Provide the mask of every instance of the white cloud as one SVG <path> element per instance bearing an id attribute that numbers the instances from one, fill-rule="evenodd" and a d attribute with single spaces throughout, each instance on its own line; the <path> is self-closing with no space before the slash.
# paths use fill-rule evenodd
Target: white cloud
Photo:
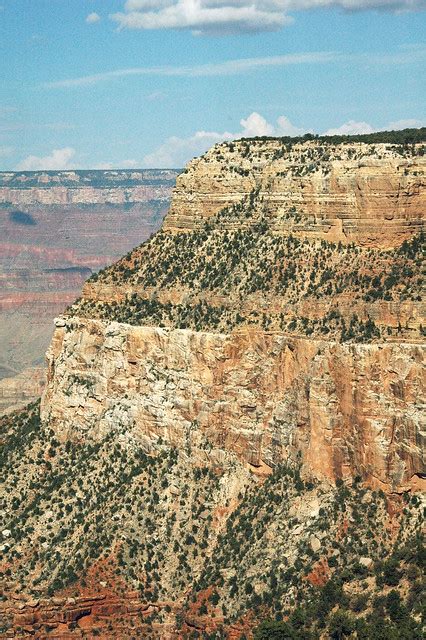
<path id="1" fill-rule="evenodd" d="M 247 119 L 242 119 L 239 123 L 243 126 L 243 130 L 241 134 L 242 137 L 269 136 L 274 135 L 274 127 L 266 121 L 264 117 L 254 111 L 253 113 L 248 116 Z"/>
<path id="2" fill-rule="evenodd" d="M 100 15 L 98 13 L 94 12 L 88 14 L 85 20 L 87 24 L 93 24 L 99 22 L 101 19 Z"/>
<path id="3" fill-rule="evenodd" d="M 287 136 L 297 136 L 304 135 L 308 131 L 307 129 L 294 126 L 286 116 L 280 116 L 277 121 L 278 127 L 276 131 L 276 135 Z"/>
<path id="4" fill-rule="evenodd" d="M 407 128 L 418 128 L 426 126 L 426 121 L 417 119 L 404 119 L 396 121 L 390 122 L 386 128 L 386 130 L 399 130 Z"/>
<path id="5" fill-rule="evenodd" d="M 352 65 L 361 65 L 365 67 L 378 66 L 391 66 L 418 63 L 422 63 L 426 57 L 426 45 L 414 45 L 401 47 L 394 52 L 370 54 L 346 54 L 330 51 L 304 52 L 271 56 L 227 60 L 222 62 L 188 66 L 133 67 L 103 72 L 91 75 L 65 79 L 43 83 L 41 87 L 48 89 L 88 86 L 121 78 L 136 76 L 181 77 L 193 78 L 200 77 L 229 76 L 277 67 L 284 67 L 294 65 L 299 65 L 341 63 Z"/>
<path id="6" fill-rule="evenodd" d="M 125 5 L 125 12 L 118 12 L 110 16 L 121 28 L 134 29 L 189 29 L 195 34 L 217 34 L 243 32 L 274 31 L 281 29 L 284 25 L 293 22 L 292 18 L 285 15 L 282 8 L 282 0 L 158 0 L 150 0 L 144 1 L 132 0 Z"/>
<path id="7" fill-rule="evenodd" d="M 183 167 L 189 160 L 205 152 L 213 145 L 219 142 L 245 137 L 292 135 L 302 135 L 306 133 L 306 129 L 295 127 L 285 115 L 278 118 L 276 127 L 257 112 L 253 112 L 246 118 L 241 119 L 240 124 L 242 129 L 236 133 L 226 132 L 213 132 L 199 131 L 187 138 L 171 137 L 156 150 L 152 153 L 145 156 L 143 160 L 143 165 L 152 168 L 164 168 Z"/>
<path id="8" fill-rule="evenodd" d="M 75 168 L 71 163 L 71 161 L 75 155 L 75 150 L 70 147 L 65 147 L 63 148 L 53 150 L 49 156 L 42 157 L 31 155 L 28 156 L 17 165 L 16 170 L 59 170 Z"/>
<path id="9" fill-rule="evenodd" d="M 127 0 L 124 5 L 124 11 L 111 14 L 110 18 L 118 24 L 120 29 L 189 29 L 195 34 L 222 34 L 240 32 L 277 31 L 294 20 L 286 12 L 335 7 L 350 11 L 374 10 L 400 12 L 424 9 L 424 0 Z"/>
<path id="10" fill-rule="evenodd" d="M 183 167 L 193 158 L 202 154 L 215 144 L 219 142 L 246 137 L 269 136 L 302 136 L 307 133 L 313 133 L 312 129 L 296 126 L 287 117 L 283 115 L 278 118 L 275 125 L 269 122 L 259 113 L 253 112 L 246 118 L 240 120 L 241 130 L 235 133 L 225 132 L 214 132 L 198 131 L 187 138 L 183 138 L 174 136 L 169 138 L 157 149 L 143 158 L 143 166 L 151 168 L 164 168 Z M 377 131 L 401 129 L 405 128 L 425 126 L 424 121 L 413 119 L 407 119 L 389 123 L 386 127 L 376 128 L 367 122 L 350 120 L 338 127 L 329 129 L 320 135 L 344 135 L 367 134 Z"/>
<path id="11" fill-rule="evenodd" d="M 324 64 L 332 62 L 340 57 L 337 53 L 321 51 L 323 52 L 305 52 L 263 57 L 228 60 L 223 62 L 189 66 L 179 66 L 139 67 L 114 70 L 92 75 L 44 83 L 43 88 L 69 88 L 81 86 L 88 86 L 122 77 L 135 76 L 197 77 L 205 77 L 235 75 L 242 73 L 264 68 L 308 64 Z"/>
<path id="12" fill-rule="evenodd" d="M 216 143 L 242 138 L 268 136 L 302 136 L 307 133 L 313 133 L 312 129 L 296 126 L 284 115 L 278 117 L 275 124 L 268 122 L 260 113 L 253 112 L 240 120 L 241 129 L 236 132 L 198 131 L 187 137 L 172 136 L 151 153 L 144 156 L 142 160 L 127 159 L 117 162 L 79 163 L 75 162 L 76 151 L 69 147 L 53 150 L 50 155 L 43 157 L 32 155 L 28 156 L 17 165 L 16 170 L 56 170 L 84 168 L 93 169 L 136 169 L 143 166 L 149 168 L 181 168 L 186 165 L 189 160 L 204 153 Z M 384 127 L 374 127 L 367 122 L 350 120 L 338 127 L 330 128 L 320 135 L 347 135 L 371 133 L 376 131 L 393 130 L 426 126 L 426 121 L 417 119 L 403 119 L 391 122 Z M 10 147 L 0 147 L 0 157 L 11 154 L 15 150 Z"/>
<path id="13" fill-rule="evenodd" d="M 323 135 L 345 135 L 364 134 L 373 133 L 375 130 L 371 125 L 365 122 L 358 122 L 351 120 L 336 128 L 331 128 L 325 131 Z"/>
<path id="14" fill-rule="evenodd" d="M 153 153 L 145 155 L 143 159 L 143 166 L 151 168 L 165 168 L 182 167 L 191 159 L 207 151 L 211 146 L 218 142 L 232 139 L 236 136 L 228 132 L 219 133 L 215 132 L 199 131 L 187 138 L 182 138 L 174 136 L 169 138 L 157 149 Z"/>
<path id="15" fill-rule="evenodd" d="M 423 0 L 284 0 L 283 5 L 286 10 L 307 10 L 319 8 L 335 7 L 350 11 L 355 11 L 372 10 L 398 12 L 407 11 L 412 11 L 424 9 L 424 4 Z"/>

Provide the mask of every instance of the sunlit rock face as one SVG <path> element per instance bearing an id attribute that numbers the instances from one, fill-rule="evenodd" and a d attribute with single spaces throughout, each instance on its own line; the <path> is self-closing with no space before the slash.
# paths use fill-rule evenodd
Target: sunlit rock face
<path id="1" fill-rule="evenodd" d="M 395 247 L 421 229 L 426 203 L 425 179 L 426 159 L 415 151 L 406 157 L 401 156 L 397 146 L 382 144 L 373 145 L 360 143 L 331 145 L 320 142 L 308 142 L 296 144 L 287 153 L 278 139 L 263 141 L 242 141 L 215 146 L 206 155 L 192 161 L 178 178 L 170 212 L 163 228 L 170 230 L 195 229 L 206 219 L 225 206 L 239 202 L 256 188 L 265 201 L 274 229 L 278 232 L 328 240 L 333 242 L 352 243 L 375 247 Z"/>
<path id="2" fill-rule="evenodd" d="M 426 200 L 424 185 L 426 162 L 420 145 L 403 148 L 398 145 L 353 143 L 335 145 L 316 140 L 288 145 L 278 140 L 267 139 L 221 144 L 192 162 L 178 178 L 170 211 L 156 240 L 140 247 L 84 286 L 82 299 L 67 316 L 59 318 L 48 355 L 48 379 L 41 413 L 61 439 L 98 440 L 114 430 L 124 439 L 137 441 L 150 451 L 163 442 L 191 451 L 191 457 L 217 462 L 230 453 L 254 470 L 267 471 L 283 460 L 301 460 L 305 473 L 326 481 L 360 476 L 375 487 L 398 492 L 421 485 L 423 436 L 421 415 L 423 306 L 415 291 L 404 297 L 399 280 L 387 298 L 366 297 L 365 273 L 376 260 L 380 270 L 393 270 L 400 245 L 420 236 Z M 269 260 L 272 278 L 281 260 L 294 274 L 277 294 L 267 283 L 246 295 L 241 287 L 247 272 L 260 272 L 262 257 Z M 236 288 L 215 284 L 199 285 L 206 263 L 212 271 L 223 258 L 222 276 L 248 256 L 257 256 L 238 275 Z M 333 264 L 342 287 L 315 295 L 303 288 L 306 281 L 315 282 L 316 271 Z M 342 338 L 354 314 L 378 327 L 370 336 Z M 195 323 L 189 314 L 183 328 L 175 309 L 200 309 L 200 301 L 208 313 Z M 221 304 L 227 315 L 240 311 L 244 318 L 212 325 L 210 319 Z M 226 266 L 226 252 L 233 252 L 234 231 L 241 231 L 241 256 Z M 186 263 L 176 265 L 190 235 L 195 239 Z M 357 262 L 357 283 L 350 289 L 348 263 Z M 298 250 L 279 242 L 288 235 L 300 239 Z M 161 322 L 144 310 L 152 305 L 163 308 Z M 407 277 L 415 278 L 417 252 L 407 268 Z M 339 317 L 343 331 L 333 328 L 331 310 Z M 265 254 L 247 253 L 247 246 L 265 247 Z M 150 265 L 157 275 L 149 280 Z M 289 293 L 293 280 L 300 284 Z M 246 230 L 251 242 L 243 244 Z"/>
<path id="3" fill-rule="evenodd" d="M 396 492 L 408 488 L 422 470 L 422 426 L 420 396 L 421 390 L 422 350 L 420 346 L 411 344 L 351 345 L 304 339 L 257 331 L 245 331 L 223 334 L 131 326 L 124 324 L 72 319 L 59 320 L 48 355 L 48 384 L 43 400 L 42 416 L 63 440 L 101 439 L 112 430 L 124 438 L 139 440 L 149 450 L 155 449 L 157 443 L 163 441 L 180 448 L 188 448 L 200 461 L 219 460 L 228 450 L 253 468 L 271 467 L 288 458 L 295 460 L 301 454 L 306 473 L 322 479 L 362 476 L 376 486 Z"/>

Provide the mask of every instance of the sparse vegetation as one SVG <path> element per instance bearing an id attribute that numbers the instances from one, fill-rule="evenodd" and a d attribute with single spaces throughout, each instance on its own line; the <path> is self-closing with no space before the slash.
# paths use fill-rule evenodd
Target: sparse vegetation
<path id="1" fill-rule="evenodd" d="M 50 428 L 38 420 L 38 405 L 33 405 L 25 412 L 0 420 L 4 445 L 2 453 L 2 506 L 10 536 L 5 539 L 6 593 L 15 585 L 33 597 L 78 594 L 83 584 L 96 594 L 101 582 L 118 595 L 137 589 L 143 602 L 163 602 L 151 620 L 159 623 L 172 613 L 168 603 L 173 602 L 177 627 L 181 626 L 185 637 L 193 637 L 184 620 L 194 614 L 215 627 L 214 637 L 226 637 L 226 628 L 244 619 L 248 629 L 259 624 L 255 637 L 334 638 L 348 628 L 355 638 L 383 638 L 383 620 L 390 638 L 420 639 L 422 549 L 421 544 L 422 510 L 418 497 L 392 498 L 400 513 L 397 537 L 391 538 L 387 535 L 388 500 L 383 493 L 370 491 L 357 478 L 349 487 L 340 481 L 334 489 L 302 478 L 298 466 L 279 465 L 262 484 L 231 458 L 221 469 L 189 463 L 186 455 L 160 443 L 154 455 L 147 455 L 136 442 L 122 442 L 111 434 L 96 444 L 60 442 Z M 239 478 L 239 493 L 232 494 L 233 479 Z M 231 494 L 223 494 L 228 477 Z"/>

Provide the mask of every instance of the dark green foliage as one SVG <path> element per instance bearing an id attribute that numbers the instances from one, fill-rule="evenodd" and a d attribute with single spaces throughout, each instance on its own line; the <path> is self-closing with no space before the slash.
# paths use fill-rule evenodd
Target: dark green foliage
<path id="1" fill-rule="evenodd" d="M 286 622 L 265 621 L 257 628 L 254 634 L 254 640 L 308 640 L 309 636 L 303 635 L 296 630 L 292 625 Z"/>
<path id="2" fill-rule="evenodd" d="M 303 136 L 289 137 L 291 136 L 278 137 L 280 138 L 266 136 L 251 138 L 242 138 L 241 141 L 244 141 L 249 145 L 254 141 L 279 140 L 283 145 L 292 146 L 299 143 L 313 140 L 323 143 L 333 145 L 345 143 L 362 143 L 373 144 L 384 143 L 400 145 L 409 145 L 426 142 L 426 127 L 412 129 L 405 129 L 397 131 L 384 131 L 367 134 L 345 135 L 322 136 L 307 133 Z"/>

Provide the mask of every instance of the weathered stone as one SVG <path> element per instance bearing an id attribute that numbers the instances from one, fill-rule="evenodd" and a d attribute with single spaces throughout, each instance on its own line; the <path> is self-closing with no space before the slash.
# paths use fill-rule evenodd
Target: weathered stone
<path id="1" fill-rule="evenodd" d="M 367 568 L 369 568 L 372 566 L 373 562 L 374 561 L 370 558 L 366 557 L 361 557 L 359 560 L 359 564 Z"/>
<path id="2" fill-rule="evenodd" d="M 69 318 L 65 327 L 56 328 L 48 355 L 48 382 L 42 403 L 42 416 L 62 439 L 101 438 L 111 431 L 123 433 L 144 443 L 148 451 L 154 448 L 160 436 L 164 442 L 180 448 L 190 438 L 192 454 L 205 461 L 204 449 L 208 446 L 210 459 L 229 449 L 253 468 L 270 467 L 289 456 L 295 460 L 301 451 L 305 471 L 323 480 L 360 475 L 376 487 L 397 491 L 409 488 L 412 477 L 424 471 L 422 452 L 424 426 L 421 403 L 423 349 L 421 345 L 408 343 L 344 344 L 299 338 L 256 330 L 222 334 L 113 324 L 115 349 L 106 348 L 112 325 L 104 321 Z M 158 382 L 174 382 L 175 388 L 158 394 Z M 404 400 L 392 393 L 395 383 L 405 387 Z M 138 365 L 128 364 L 128 352 L 138 353 Z M 155 380 L 149 380 L 147 374 L 154 366 L 156 371 Z M 87 358 L 88 351 L 97 353 L 96 362 Z M 247 399 L 257 412 L 246 412 Z M 318 505 L 308 507 L 316 513 Z"/>
<path id="3" fill-rule="evenodd" d="M 398 245 L 421 227 L 426 205 L 426 193 L 424 187 L 426 160 L 420 155 L 403 159 L 395 148 L 384 144 L 370 145 L 362 143 L 327 145 L 327 159 L 319 150 L 323 143 L 313 141 L 294 145 L 290 152 L 276 157 L 283 149 L 282 141 L 272 139 L 265 141 L 250 141 L 250 153 L 246 155 L 244 141 L 236 142 L 231 153 L 227 144 L 213 146 L 205 155 L 192 161 L 177 179 L 170 212 L 165 221 L 164 228 L 171 231 L 190 230 L 199 227 L 204 220 L 226 206 L 239 202 L 254 189 L 259 189 L 267 211 L 274 221 L 277 232 L 323 239 L 335 242 L 364 244 L 371 246 L 391 247 Z M 318 156 L 310 171 L 306 172 L 306 152 Z M 294 209 L 301 219 L 289 214 Z M 236 167 L 242 167 L 244 172 L 236 171 Z"/>

